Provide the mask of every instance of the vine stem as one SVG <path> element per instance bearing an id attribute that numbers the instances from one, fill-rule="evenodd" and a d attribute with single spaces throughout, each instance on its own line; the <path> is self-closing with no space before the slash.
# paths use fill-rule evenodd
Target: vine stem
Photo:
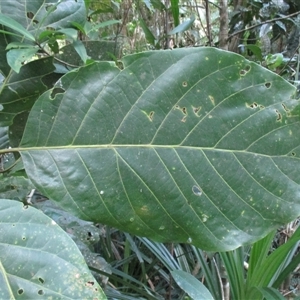
<path id="1" fill-rule="evenodd" d="M 296 12 L 286 16 L 275 18 L 276 19 L 267 20 L 258 24 L 253 25 L 241 30 L 237 31 L 230 35 L 229 34 L 228 40 L 234 36 L 244 32 L 260 26 L 264 24 L 272 23 L 277 21 L 289 18 L 296 15 L 300 14 L 300 11 L 299 11 L 297 12 Z"/>

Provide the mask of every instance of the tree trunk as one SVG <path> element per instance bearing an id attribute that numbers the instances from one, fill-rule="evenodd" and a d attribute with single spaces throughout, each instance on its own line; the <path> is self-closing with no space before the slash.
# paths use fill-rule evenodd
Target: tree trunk
<path id="1" fill-rule="evenodd" d="M 227 8 L 228 8 L 227 4 L 227 0 L 220 0 L 219 6 L 220 6 L 219 12 L 220 14 L 220 22 L 219 41 L 219 48 L 224 50 L 228 50 L 228 15 Z"/>

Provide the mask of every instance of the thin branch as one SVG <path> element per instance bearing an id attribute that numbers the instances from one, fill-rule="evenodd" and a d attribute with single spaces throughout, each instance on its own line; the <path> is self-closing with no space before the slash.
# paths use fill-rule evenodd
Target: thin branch
<path id="1" fill-rule="evenodd" d="M 206 19 L 207 31 L 209 42 L 209 46 L 212 46 L 212 40 L 210 24 L 210 18 L 209 1 L 207 0 L 205 0 L 205 5 Z"/>
<path id="2" fill-rule="evenodd" d="M 280 17 L 273 19 L 262 22 L 259 24 L 253 25 L 244 29 L 237 31 L 232 34 L 228 37 L 228 40 L 234 36 L 244 32 L 260 26 L 264 24 L 273 23 L 273 22 L 289 18 L 296 15 L 300 14 L 300 11 L 293 13 L 289 15 L 282 17 Z"/>
<path id="3" fill-rule="evenodd" d="M 220 6 L 211 1 L 207 1 L 214 6 L 219 9 L 222 8 Z"/>

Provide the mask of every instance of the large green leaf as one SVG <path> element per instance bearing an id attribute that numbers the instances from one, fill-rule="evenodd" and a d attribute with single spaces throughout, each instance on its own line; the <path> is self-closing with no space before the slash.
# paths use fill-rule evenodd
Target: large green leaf
<path id="1" fill-rule="evenodd" d="M 100 287 L 90 273 L 77 247 L 70 237 L 53 221 L 38 210 L 31 207 L 23 206 L 22 202 L 0 199 L 0 299 L 36 299 L 41 298 L 46 299 L 106 299 Z"/>
<path id="2" fill-rule="evenodd" d="M 258 240 L 273 228 L 298 216 L 300 212 L 299 200 L 300 184 L 299 148 L 300 143 L 298 101 L 292 99 L 296 89 L 278 76 L 238 55 L 211 48 L 193 49 L 170 51 L 146 52 L 123 58 L 123 71 L 107 63 L 95 63 L 71 72 L 63 77 L 54 89 L 44 93 L 36 103 L 30 115 L 20 149 L 28 175 L 41 192 L 58 202 L 61 206 L 82 218 L 111 225 L 133 233 L 160 241 L 188 242 L 208 250 L 228 250 Z"/>

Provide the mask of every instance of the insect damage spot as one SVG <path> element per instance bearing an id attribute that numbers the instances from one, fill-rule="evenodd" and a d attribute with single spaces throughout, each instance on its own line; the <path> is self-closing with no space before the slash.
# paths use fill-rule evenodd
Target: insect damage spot
<path id="1" fill-rule="evenodd" d="M 200 117 L 199 113 L 201 109 L 201 106 L 197 107 L 192 106 L 192 109 L 194 113 L 197 117 Z"/>
<path id="2" fill-rule="evenodd" d="M 24 291 L 21 287 L 20 289 L 18 289 L 17 293 L 19 294 L 17 295 L 21 295 L 25 292 Z"/>
<path id="3" fill-rule="evenodd" d="M 188 116 L 187 109 L 186 107 L 180 107 L 179 105 L 175 105 L 175 106 L 174 108 L 181 111 L 183 114 L 184 115 L 182 119 L 181 118 L 181 122 L 186 122 L 187 114 Z"/>
<path id="4" fill-rule="evenodd" d="M 256 109 L 258 106 L 259 105 L 255 102 L 249 105 L 248 103 L 246 103 L 246 107 L 250 108 L 251 109 Z M 263 106 L 260 108 L 265 108 Z"/>
<path id="5" fill-rule="evenodd" d="M 250 65 L 246 65 L 244 69 L 247 73 L 248 72 L 251 70 L 251 66 Z"/>
<path id="6" fill-rule="evenodd" d="M 192 188 L 193 193 L 197 196 L 201 196 L 202 195 L 202 191 L 198 186 L 194 185 Z"/>
<path id="7" fill-rule="evenodd" d="M 265 87 L 269 89 L 270 88 L 272 84 L 270 82 L 266 82 L 265 85 Z"/>
<path id="8" fill-rule="evenodd" d="M 215 106 L 215 100 L 213 96 L 210 95 L 208 96 L 213 106 Z"/>
<path id="9" fill-rule="evenodd" d="M 148 116 L 149 120 L 152 122 L 153 121 L 154 111 L 151 111 Z"/>
<path id="10" fill-rule="evenodd" d="M 188 85 L 189 84 L 185 81 L 183 81 L 182 84 L 183 87 L 187 87 Z"/>
<path id="11" fill-rule="evenodd" d="M 29 19 L 33 19 L 34 15 L 34 13 L 30 11 L 28 12 L 26 13 L 28 14 L 26 14 Z"/>
<path id="12" fill-rule="evenodd" d="M 149 121 L 152 122 L 153 120 L 154 115 L 154 111 L 152 111 L 149 113 L 148 113 L 145 111 L 141 110 L 142 113 L 146 115 Z"/>
<path id="13" fill-rule="evenodd" d="M 94 285 L 94 282 L 92 281 L 88 281 L 87 283 L 86 281 L 86 286 L 89 286 L 90 287 Z"/>
<path id="14" fill-rule="evenodd" d="M 239 76 L 244 76 L 251 70 L 251 66 L 250 65 L 246 65 L 243 69 L 241 69 L 239 73 L 241 75 Z"/>
<path id="15" fill-rule="evenodd" d="M 283 103 L 281 104 L 284 110 L 288 113 L 291 111 L 286 107 L 287 106 Z"/>
<path id="16" fill-rule="evenodd" d="M 38 279 L 41 284 L 44 284 L 45 280 L 43 278 L 39 277 Z"/>
<path id="17" fill-rule="evenodd" d="M 36 19 L 32 19 L 34 18 L 34 13 L 30 11 L 31 12 L 27 12 L 27 17 L 32 20 L 33 25 L 34 24 L 38 24 L 39 23 Z"/>
<path id="18" fill-rule="evenodd" d="M 62 94 L 66 91 L 65 90 L 61 88 L 56 87 L 54 88 L 53 88 L 50 95 L 50 99 L 53 100 L 55 99 L 53 98 L 55 98 L 57 94 Z"/>
<path id="19" fill-rule="evenodd" d="M 277 115 L 276 121 L 279 122 L 282 120 L 282 116 L 280 112 L 276 109 L 275 111 Z"/>
<path id="20" fill-rule="evenodd" d="M 38 295 L 44 295 L 44 291 L 43 290 L 39 290 L 38 293 Z"/>

